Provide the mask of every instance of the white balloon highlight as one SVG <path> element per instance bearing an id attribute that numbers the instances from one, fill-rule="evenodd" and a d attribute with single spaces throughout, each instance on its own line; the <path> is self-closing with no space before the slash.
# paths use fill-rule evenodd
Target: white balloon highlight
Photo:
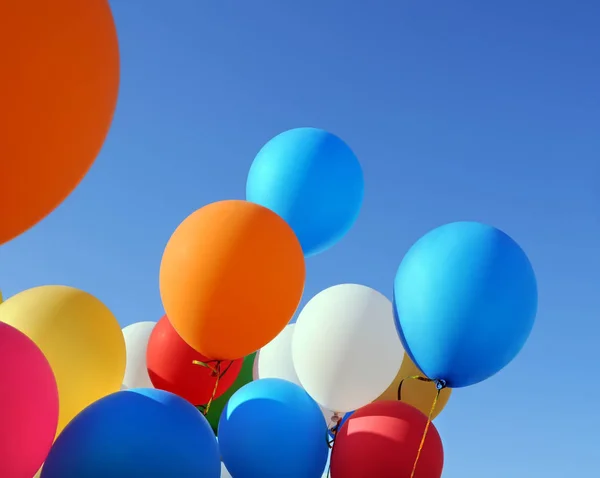
<path id="1" fill-rule="evenodd" d="M 378 398 L 393 381 L 403 360 L 404 350 L 394 324 L 392 304 L 384 295 L 368 287 L 354 284 L 342 284 L 324 290 L 311 299 L 301 312 L 296 323 L 292 344 L 292 353 L 295 372 L 303 388 L 322 406 L 340 413 L 356 410 Z"/>
<path id="2" fill-rule="evenodd" d="M 122 389 L 135 388 L 154 388 L 147 371 L 146 353 L 149 339 L 156 322 L 145 321 L 132 324 L 126 327 L 122 331 L 125 339 L 126 349 L 126 369 Z"/>

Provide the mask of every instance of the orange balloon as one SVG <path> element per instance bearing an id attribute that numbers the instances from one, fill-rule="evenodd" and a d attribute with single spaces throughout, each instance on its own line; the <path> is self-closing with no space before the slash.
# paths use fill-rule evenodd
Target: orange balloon
<path id="1" fill-rule="evenodd" d="M 296 310 L 302 295 L 305 279 L 305 264 L 302 248 L 294 233 L 284 220 L 270 210 L 254 203 L 238 200 L 215 202 L 198 210 L 181 223 L 171 237 L 164 251 L 160 269 L 160 292 L 165 311 L 175 329 L 187 343 L 204 356 L 217 360 L 234 360 L 250 354 L 267 344 L 286 326 Z"/>
<path id="2" fill-rule="evenodd" d="M 0 143 L 0 204 L 6 205 L 0 211 L 0 244 L 7 242 L 30 228 L 50 213 L 73 191 L 92 165 L 102 146 L 110 126 L 116 105 L 119 83 L 119 57 L 117 36 L 108 0 L 16 0 L 0 2 L 0 43 L 2 47 L 2 73 L 0 77 L 0 129 L 2 136 Z"/>

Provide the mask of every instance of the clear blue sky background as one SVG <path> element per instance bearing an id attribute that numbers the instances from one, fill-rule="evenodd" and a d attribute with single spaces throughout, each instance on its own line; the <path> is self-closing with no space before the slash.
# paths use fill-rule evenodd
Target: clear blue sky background
<path id="1" fill-rule="evenodd" d="M 600 148 L 600 2 L 556 0 L 451 1 L 215 0 L 113 0 L 122 49 L 122 86 L 117 114 L 104 149 L 87 178 L 60 208 L 34 229 L 0 249 L 0 286 L 8 296 L 38 284 L 68 284 L 94 293 L 110 307 L 123 325 L 142 320 L 156 320 L 163 314 L 158 291 L 158 270 L 162 251 L 173 229 L 192 211 L 215 200 L 244 197 L 246 173 L 257 150 L 275 134 L 297 126 L 319 126 L 342 136 L 356 152 L 364 167 L 366 187 L 365 206 L 353 231 L 333 249 L 309 260 L 306 298 L 335 283 L 358 281 L 390 295 L 395 271 L 405 251 L 420 235 L 445 222 L 474 219 L 498 226 L 514 237 L 529 254 L 539 278 L 540 306 L 536 328 L 522 354 L 498 376 L 471 388 L 458 390 L 437 423 L 447 452 L 444 478 L 556 478 L 597 476 L 600 382 L 597 378 L 600 298 L 598 155 Z"/>

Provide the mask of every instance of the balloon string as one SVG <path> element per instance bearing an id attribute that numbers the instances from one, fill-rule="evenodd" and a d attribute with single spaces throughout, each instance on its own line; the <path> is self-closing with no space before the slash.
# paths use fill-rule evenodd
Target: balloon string
<path id="1" fill-rule="evenodd" d="M 429 429 L 433 419 L 433 415 L 442 390 L 446 387 L 446 382 L 443 380 L 433 380 L 425 377 L 417 376 L 408 377 L 408 378 L 426 382 L 435 383 L 436 387 L 436 394 L 429 412 L 427 421 L 415 459 L 411 473 L 410 478 L 414 478 L 422 450 L 424 446 Z M 400 401 L 401 389 L 404 379 L 400 383 L 398 389 L 398 398 Z"/>
<path id="2" fill-rule="evenodd" d="M 218 388 L 220 381 L 227 372 L 234 361 L 230 361 L 222 372 L 221 367 L 222 361 L 216 360 L 205 362 L 194 360 L 193 364 L 197 365 L 202 366 L 209 369 L 216 378 L 212 393 L 210 398 L 208 402 L 205 406 L 198 406 L 199 409 L 205 417 L 208 413 L 211 405 L 215 399 Z M 215 364 L 214 368 L 211 364 Z"/>
<path id="3" fill-rule="evenodd" d="M 331 427 L 328 426 L 326 433 L 326 441 L 329 448 L 333 454 L 333 449 L 335 441 L 335 438 L 338 432 L 341 425 L 342 419 L 336 412 L 333 416 L 337 419 L 334 425 Z M 330 478 L 331 466 L 331 460 L 327 468 L 327 478 Z M 330 437 L 329 432 L 332 436 Z"/>

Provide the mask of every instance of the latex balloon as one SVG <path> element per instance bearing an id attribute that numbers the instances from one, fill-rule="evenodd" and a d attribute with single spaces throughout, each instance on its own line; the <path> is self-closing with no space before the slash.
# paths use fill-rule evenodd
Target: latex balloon
<path id="1" fill-rule="evenodd" d="M 394 287 L 395 317 L 397 328 L 407 352 L 418 368 L 430 378 L 445 380 L 448 386 L 454 388 L 469 386 L 489 378 L 510 363 L 523 347 L 533 327 L 537 310 L 537 286 L 534 271 L 525 253 L 508 235 L 491 226 L 472 222 L 459 222 L 445 225 L 430 232 L 416 242 L 403 259 L 396 276 Z"/>
<path id="2" fill-rule="evenodd" d="M 353 476 L 385 478 L 411 478 L 413 468 L 426 425 L 427 419 L 421 412 L 409 405 L 399 401 L 382 401 L 370 404 L 356 411 L 347 421 L 337 434 L 332 452 L 330 469 L 332 478 L 341 478 Z M 434 425 L 430 424 L 415 471 L 414 476 L 420 478 L 441 478 L 444 458 L 441 439 Z"/>
<path id="3" fill-rule="evenodd" d="M 256 358 L 256 368 L 257 376 L 254 378 L 280 378 L 300 385 L 299 381 L 296 374 L 292 358 L 292 340 L 294 332 L 294 324 L 290 324 L 285 327 L 276 337 L 259 351 Z"/>
<path id="4" fill-rule="evenodd" d="M 422 377 L 425 375 L 414 365 L 409 356 L 405 354 L 402 364 L 395 379 L 388 388 L 376 401 L 387 400 L 398 400 L 399 390 L 400 388 L 400 400 L 418 409 L 428 417 L 437 393 L 437 389 L 435 384 L 431 382 L 425 382 L 408 378 L 418 376 Z M 451 394 L 451 388 L 445 388 L 441 391 L 432 414 L 432 419 L 438 416 L 447 404 Z"/>
<path id="5" fill-rule="evenodd" d="M 154 387 L 174 393 L 197 405 L 206 403 L 213 398 L 218 398 L 232 385 L 241 370 L 243 359 L 232 361 L 214 362 L 197 352 L 184 341 L 177 333 L 165 315 L 159 321 L 154 329 L 148 342 L 147 359 L 148 372 Z M 194 360 L 208 365 L 204 366 L 194 364 Z M 217 383 L 217 371 L 220 375 L 218 382 Z"/>
<path id="6" fill-rule="evenodd" d="M 0 476 L 6 477 L 23 478 L 32 477 L 42 464 L 50 449 L 56 433 L 59 411 L 57 386 L 51 367 L 40 349 L 25 335 L 18 330 L 4 323 L 0 323 L 0 408 Z"/>
<path id="7" fill-rule="evenodd" d="M 292 357 L 292 342 L 295 324 L 288 324 L 278 336 L 266 345 L 258 352 L 255 360 L 256 366 L 254 377 L 255 380 L 262 378 L 280 378 L 302 386 L 296 374 Z M 335 413 L 324 407 L 320 406 L 322 412 L 328 427 L 333 426 L 333 418 Z"/>
<path id="8" fill-rule="evenodd" d="M 287 324 L 296 310 L 302 294 L 305 280 L 305 265 L 301 247 L 293 232 L 281 218 L 266 208 L 246 201 L 231 200 L 210 204 L 193 213 L 181 223 L 171 237 L 164 251 L 160 271 L 160 293 L 167 316 L 181 337 L 191 346 L 206 357 L 218 360 L 234 360 L 254 352 L 272 340 Z"/>
<path id="9" fill-rule="evenodd" d="M 218 432 L 218 423 L 223 410 L 233 394 L 242 387 L 253 380 L 253 369 L 256 353 L 253 353 L 243 359 L 241 370 L 234 382 L 224 393 L 212 402 L 206 414 L 206 417 L 214 432 L 216 435 Z M 203 404 L 204 409 L 207 404 Z"/>
<path id="10" fill-rule="evenodd" d="M 245 385 L 232 396 L 222 414 L 219 424 L 219 444 L 223 461 L 231 474 L 237 478 L 278 478 L 284 476 L 288 478 L 320 478 L 325 468 L 328 454 L 328 447 L 325 438 L 326 429 L 323 417 L 316 403 L 298 386 L 286 380 L 278 379 L 261 379 Z M 281 432 L 289 429 L 289 433 Z"/>
<path id="11" fill-rule="evenodd" d="M 123 384 L 124 388 L 154 388 L 148 374 L 146 359 L 146 355 L 149 338 L 157 322 L 146 321 L 132 324 L 123 329 L 123 334 L 126 346 L 126 366 Z"/>
<path id="12" fill-rule="evenodd" d="M 365 286 L 353 284 L 342 284 L 324 290 L 311 299 L 301 312 L 296 323 L 292 346 L 292 353 L 295 370 L 304 389 L 322 406 L 337 412 L 352 411 L 376 399 L 392 382 L 400 366 L 404 353 L 402 345 L 395 332 L 391 301 L 378 292 Z"/>
<path id="13" fill-rule="evenodd" d="M 42 469 L 42 478 L 84 477 L 89 478 L 130 478 L 148 476 L 159 478 L 192 477 L 220 478 L 221 469 L 218 446 L 215 437 L 206 420 L 189 402 L 171 393 L 153 389 L 134 389 L 115 393 L 94 403 L 78 415 L 57 439 Z"/>
<path id="14" fill-rule="evenodd" d="M 119 55 L 116 31 L 108 0 L 29 0 L 25 2 L 2 2 L 0 9 L 0 44 L 4 45 L 2 59 L 3 73 L 0 77 L 0 91 L 4 92 L 0 114 L 2 173 L 0 177 L 0 204 L 11 204 L 0 213 L 0 244 L 5 243 L 30 228 L 54 210 L 75 188 L 90 168 L 99 152 L 107 135 L 116 105 L 119 83 Z"/>
<path id="15" fill-rule="evenodd" d="M 119 324 L 108 308 L 95 297 L 83 291 L 65 286 L 41 286 L 24 291 L 9 298 L 0 306 L 0 321 L 15 327 L 32 339 L 45 355 L 49 362 L 57 381 L 60 407 L 58 427 L 59 433 L 70 420 L 85 407 L 102 397 L 120 389 L 124 376 L 126 361 L 125 343 Z"/>
<path id="16" fill-rule="evenodd" d="M 298 237 L 307 256 L 324 251 L 339 241 L 355 223 L 362 205 L 364 192 L 364 181 L 361 166 L 351 149 L 338 137 L 324 130 L 313 128 L 299 128 L 284 132 L 269 141 L 260 151 L 253 162 L 247 179 L 246 196 L 248 200 L 262 205 L 274 211 L 286 220 Z"/>

